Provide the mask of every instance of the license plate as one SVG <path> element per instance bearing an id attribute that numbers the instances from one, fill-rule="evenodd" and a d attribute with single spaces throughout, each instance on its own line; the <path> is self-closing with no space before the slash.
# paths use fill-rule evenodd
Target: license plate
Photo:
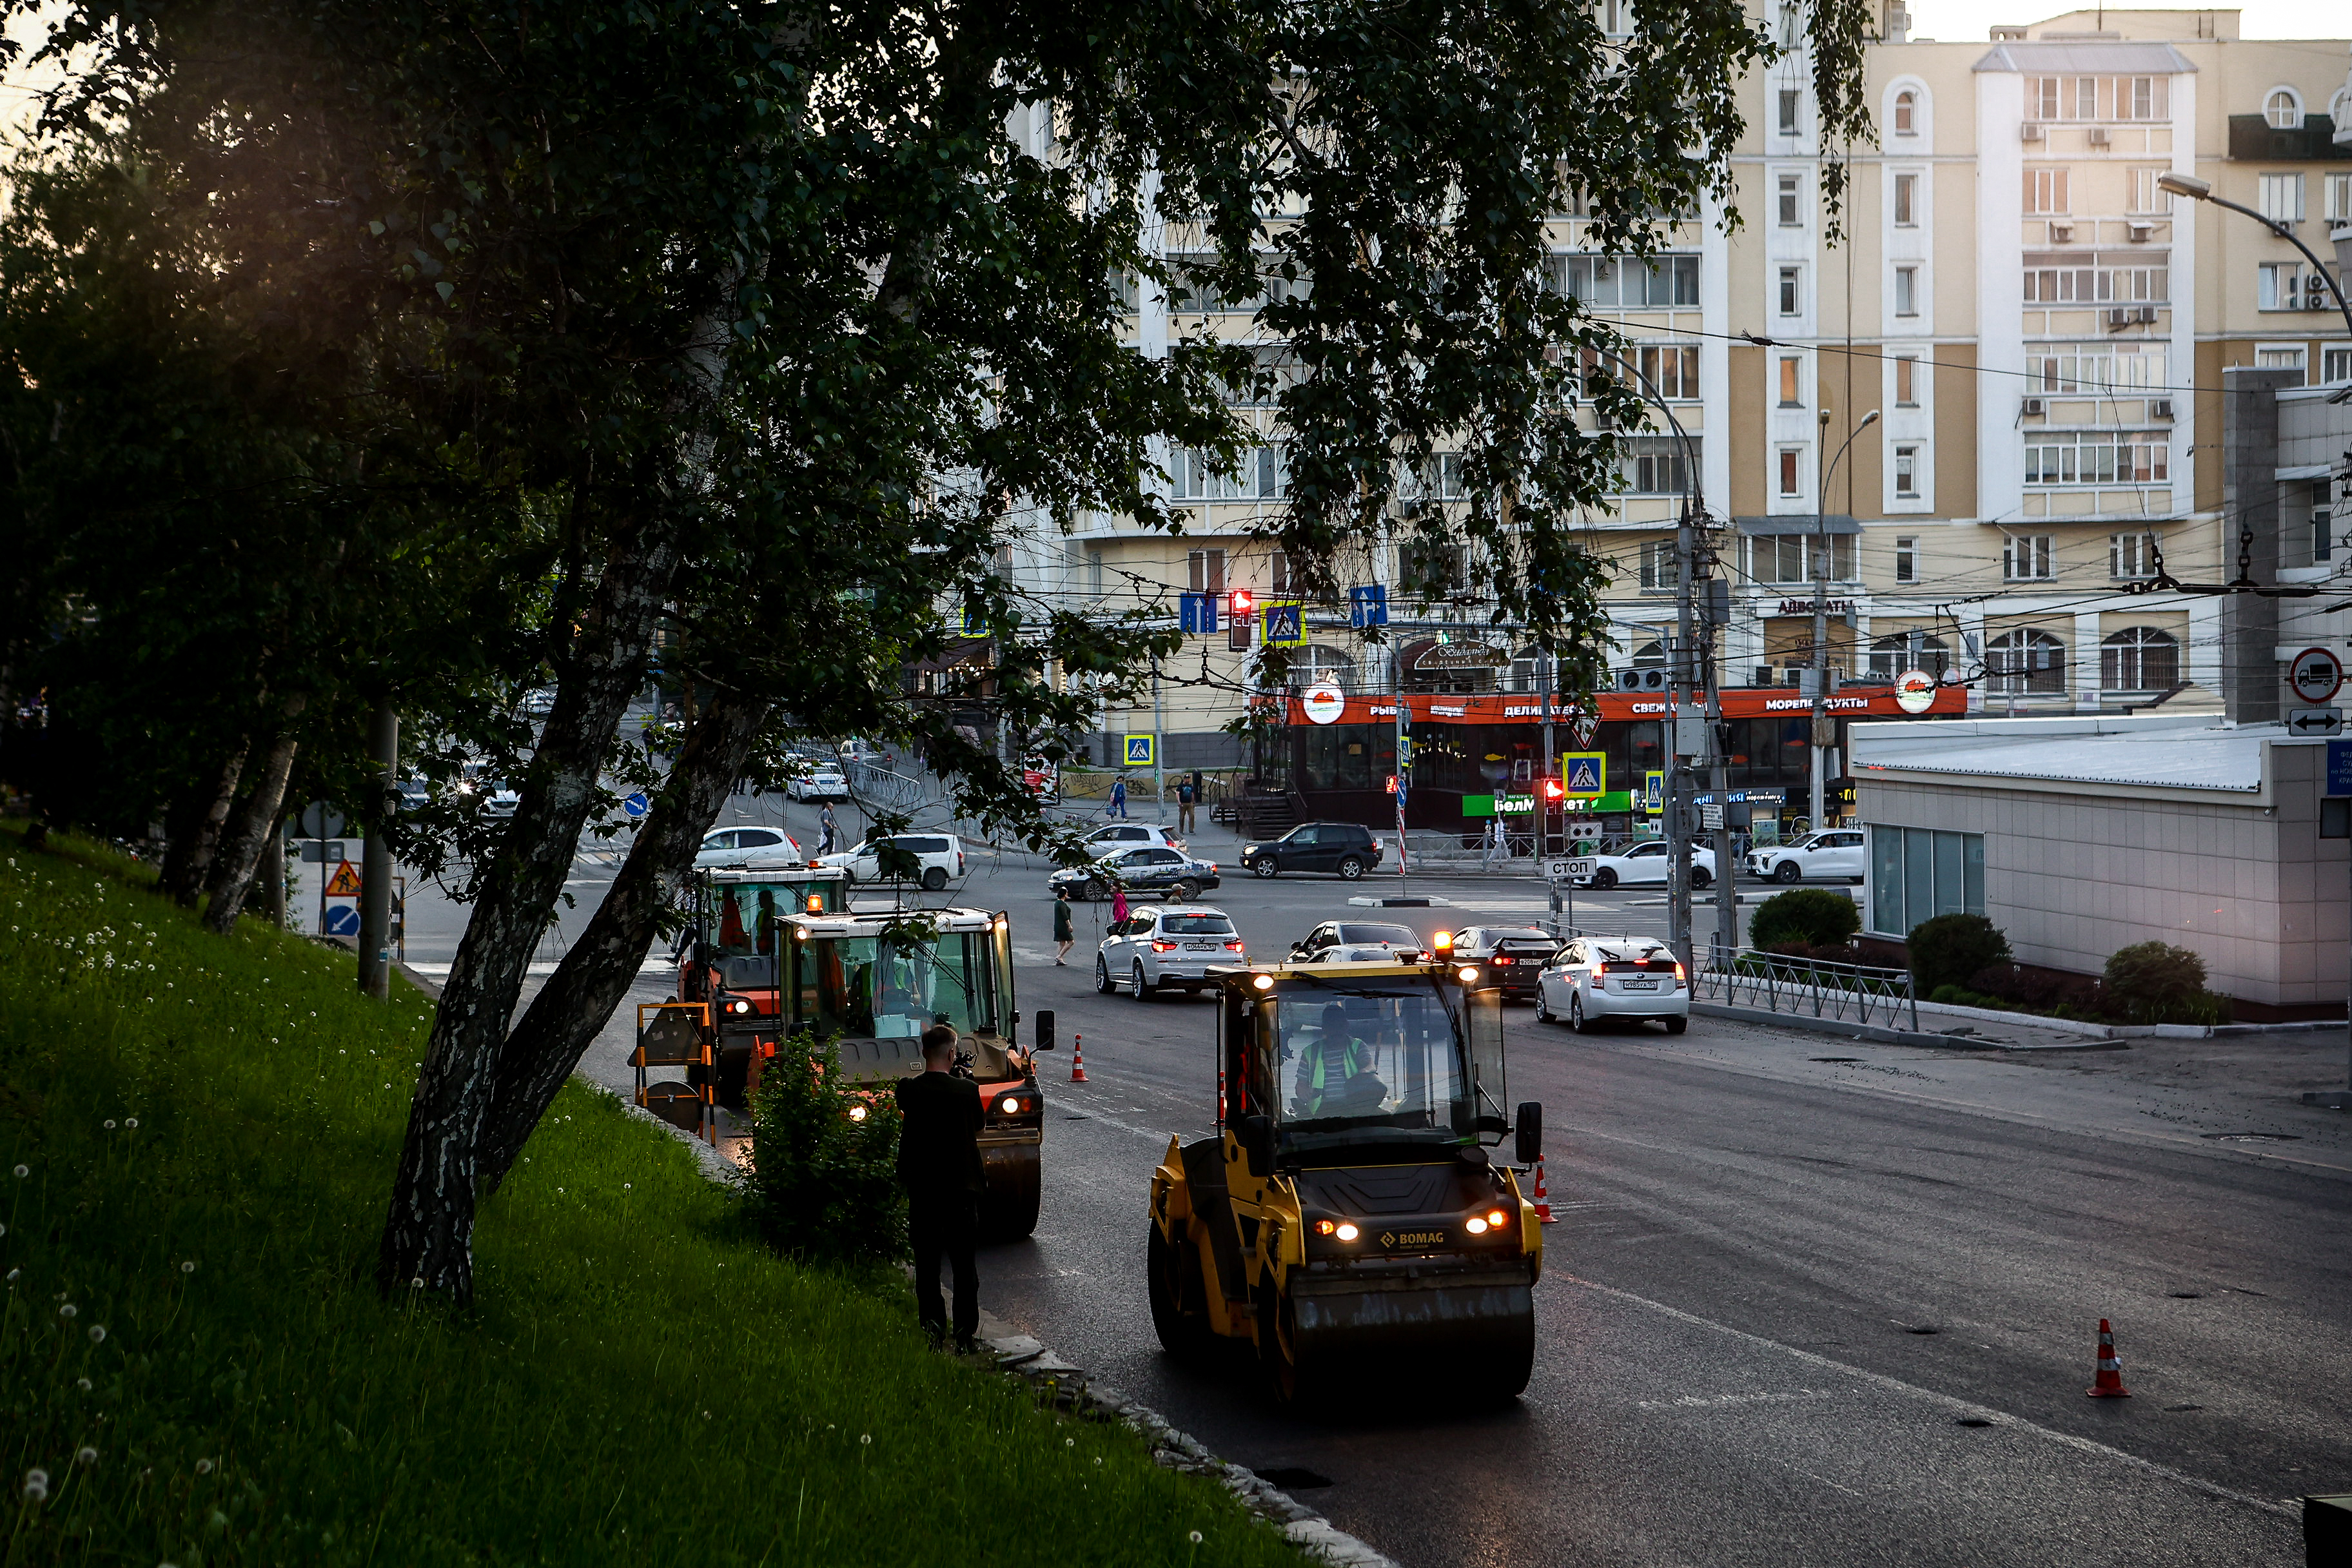
<path id="1" fill-rule="evenodd" d="M 1622 988 L 1629 991 L 1654 991 L 1659 984 L 1654 980 L 1630 980 L 1621 982 Z"/>
<path id="2" fill-rule="evenodd" d="M 1185 951 L 1192 952 L 1206 952 L 1214 951 L 1216 944 L 1209 942 L 1185 942 Z"/>

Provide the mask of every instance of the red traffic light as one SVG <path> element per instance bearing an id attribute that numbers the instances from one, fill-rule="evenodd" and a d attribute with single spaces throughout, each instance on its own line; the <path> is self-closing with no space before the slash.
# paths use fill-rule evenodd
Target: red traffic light
<path id="1" fill-rule="evenodd" d="M 1229 614 L 1236 619 L 1247 617 L 1254 613 L 1254 594 L 1248 590 L 1233 590 L 1229 596 Z"/>
<path id="2" fill-rule="evenodd" d="M 1545 777 L 1540 782 L 1539 787 L 1542 799 L 1548 803 L 1562 801 L 1566 796 L 1562 780 L 1558 777 Z"/>

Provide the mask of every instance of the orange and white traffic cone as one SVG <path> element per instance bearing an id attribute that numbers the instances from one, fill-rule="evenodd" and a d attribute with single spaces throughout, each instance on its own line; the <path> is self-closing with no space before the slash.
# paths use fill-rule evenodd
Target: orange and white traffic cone
<path id="1" fill-rule="evenodd" d="M 1088 1081 L 1083 1063 L 1082 1045 L 1083 1035 L 1074 1035 L 1072 1069 L 1069 1081 L 1076 1083 Z"/>
<path id="2" fill-rule="evenodd" d="M 2096 1398 L 2111 1398 L 2130 1397 L 2129 1391 L 2123 1386 L 2120 1375 L 2120 1363 L 2115 1350 L 2113 1334 L 2108 1321 L 2102 1319 L 2099 1323 L 2096 1374 L 2094 1385 L 2086 1390 L 2086 1395 Z"/>
<path id="3" fill-rule="evenodd" d="M 1533 1205 L 1539 1223 L 1549 1224 L 1555 1221 L 1549 1202 L 1544 1159 L 1539 1153 L 1535 1167 Z"/>

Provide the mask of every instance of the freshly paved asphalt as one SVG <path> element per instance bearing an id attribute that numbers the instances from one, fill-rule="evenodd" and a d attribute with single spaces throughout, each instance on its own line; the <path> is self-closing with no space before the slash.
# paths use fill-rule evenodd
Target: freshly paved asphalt
<path id="1" fill-rule="evenodd" d="M 1063 1041 L 1084 1035 L 1087 1084 L 1049 1057 L 1045 1212 L 1034 1237 L 982 1255 L 986 1304 L 1240 1463 L 1324 1479 L 1297 1495 L 1406 1564 L 2287 1563 L 2302 1561 L 2293 1497 L 2352 1489 L 2352 1132 L 2344 1115 L 2302 1108 L 2293 1090 L 2342 1081 L 2342 1033 L 2182 1043 L 2091 1054 L 1911 1051 L 1701 1019 L 1687 1035 L 1571 1035 L 1510 1012 L 1511 1097 L 1546 1103 L 1552 1203 L 1534 1383 L 1515 1409 L 1473 1415 L 1430 1405 L 1407 1367 L 1365 1407 L 1317 1419 L 1278 1414 L 1243 1365 L 1196 1371 L 1170 1363 L 1152 1339 L 1140 1274 L 1147 1174 L 1171 1132 L 1200 1133 L 1214 1116 L 1210 1004 L 1094 995 L 1086 931 L 1067 970 L 1052 967 L 1043 869 L 1008 856 L 945 900 L 1013 911 L 1024 1013 L 1055 1007 Z M 1292 878 L 1231 881 L 1216 895 L 1263 958 L 1371 888 Z M 1455 907 L 1396 913 L 1423 929 L 1534 917 L 1543 896 L 1532 882 L 1432 882 Z M 462 914 L 412 893 L 411 961 L 446 963 Z M 1660 930 L 1654 892 L 1581 900 L 1586 929 Z M 2113 1320 L 2131 1400 L 2088 1400 L 2098 1318 Z M 626 1011 L 583 1066 L 607 1083 L 625 1080 Z M 586 857 L 579 873 L 584 916 L 609 869 Z M 1198 842 L 1229 860 L 1227 836 L 1211 829 Z M 742 802 L 744 816 L 776 816 L 773 802 Z M 668 991 L 649 964 L 645 998 Z"/>

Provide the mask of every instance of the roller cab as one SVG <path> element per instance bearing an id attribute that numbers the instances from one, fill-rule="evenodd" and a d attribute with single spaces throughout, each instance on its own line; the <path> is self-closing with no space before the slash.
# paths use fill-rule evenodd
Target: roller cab
<path id="1" fill-rule="evenodd" d="M 754 1077 L 754 1063 L 773 1052 L 780 1019 L 779 977 L 787 921 L 797 915 L 842 911 L 845 905 L 845 874 L 838 868 L 781 866 L 771 868 L 702 871 L 689 883 L 689 927 L 678 955 L 677 1001 L 708 1005 L 710 1068 L 694 1068 L 698 1087 L 705 1071 L 716 1071 L 716 1102 L 740 1111 Z"/>
<path id="2" fill-rule="evenodd" d="M 1148 1271 L 1155 1328 L 1171 1353 L 1194 1354 L 1220 1339 L 1249 1342 L 1276 1396 L 1296 1402 L 1341 1386 L 1400 1386 L 1482 1399 L 1516 1397 L 1530 1376 L 1534 1343 L 1531 1289 L 1541 1269 L 1542 1234 L 1517 1175 L 1489 1152 L 1510 1133 L 1498 992 L 1468 986 L 1452 965 L 1317 964 L 1266 970 L 1218 970 L 1217 1132 L 1189 1143 L 1172 1139 L 1151 1179 Z M 1540 1151 L 1540 1107 L 1524 1104 L 1517 1116 L 1521 1164 Z"/>

